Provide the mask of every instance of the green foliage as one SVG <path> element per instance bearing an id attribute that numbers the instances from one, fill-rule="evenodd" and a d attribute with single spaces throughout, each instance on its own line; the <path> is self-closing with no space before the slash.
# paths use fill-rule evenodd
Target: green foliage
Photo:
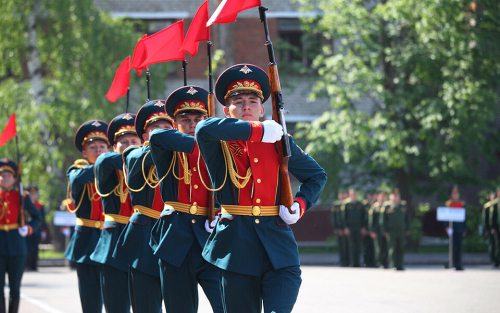
<path id="1" fill-rule="evenodd" d="M 87 120 L 98 119 L 109 122 L 114 116 L 125 111 L 126 98 L 122 97 L 115 103 L 111 103 L 104 97 L 110 86 L 117 68 L 126 57 L 132 54 L 136 43 L 143 34 L 136 31 L 141 25 L 122 19 L 113 19 L 106 13 L 95 8 L 92 0 L 24 0 L 3 0 L 2 5 L 3 13 L 0 17 L 1 33 L 0 48 L 0 129 L 5 126 L 8 115 L 15 113 L 22 157 L 23 181 L 39 185 L 41 196 L 51 209 L 57 207 L 66 194 L 65 169 L 77 158 L 81 158 L 73 143 L 73 136 L 78 126 Z M 37 105 L 32 97 L 33 91 L 29 75 L 26 69 L 29 39 L 28 18 L 32 12 L 36 12 L 37 47 L 40 55 L 45 97 L 42 105 Z M 170 64 L 156 64 L 151 66 L 151 98 L 164 98 L 165 80 Z M 146 99 L 145 76 L 132 75 L 130 111 L 137 111 Z M 16 158 L 15 145 L 13 140 L 0 149 L 0 157 Z M 42 135 L 45 129 L 49 138 L 44 139 Z M 39 11 L 35 5 L 41 5 Z"/>
<path id="2" fill-rule="evenodd" d="M 476 7 L 466 0 L 385 0 L 381 1 L 299 0 L 306 10 L 315 9 L 324 13 L 319 20 L 313 19 L 306 20 L 329 41 L 313 61 L 320 77 L 309 99 L 328 97 L 333 110 L 325 113 L 314 123 L 301 125 L 299 135 L 309 141 L 306 150 L 315 157 L 325 154 L 330 161 L 323 163 L 331 181 L 339 181 L 345 185 L 352 184 L 347 180 L 361 178 L 375 182 L 389 181 L 400 186 L 403 198 L 408 199 L 411 190 L 418 194 L 444 193 L 451 184 L 468 185 L 481 185 L 477 169 L 481 162 L 498 163 L 494 153 L 499 147 L 499 134 L 493 126 L 494 118 L 498 113 L 498 89 L 500 82 L 500 40 L 500 8 L 497 1 L 487 0 Z M 345 170 L 348 178 L 340 176 Z"/>

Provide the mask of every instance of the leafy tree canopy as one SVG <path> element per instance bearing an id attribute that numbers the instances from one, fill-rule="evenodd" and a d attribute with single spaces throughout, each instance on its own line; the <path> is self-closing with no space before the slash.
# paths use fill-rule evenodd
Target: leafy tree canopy
<path id="1" fill-rule="evenodd" d="M 320 119 L 309 125 L 302 125 L 302 137 L 310 141 L 307 150 L 314 155 L 326 154 L 331 161 L 323 164 L 329 173 L 329 189 L 324 193 L 325 197 L 331 197 L 340 184 L 357 184 L 361 187 L 387 181 L 400 187 L 404 198 L 409 199 L 410 191 L 420 194 L 430 194 L 439 190 L 444 191 L 452 184 L 481 184 L 477 169 L 481 162 L 498 163 L 494 153 L 499 147 L 498 129 L 492 124 L 498 112 L 498 90 L 500 78 L 500 5 L 498 1 L 488 0 L 477 3 L 461 0 L 383 0 L 373 1 L 351 0 L 299 0 L 306 10 L 316 10 L 323 13 L 319 18 L 306 20 L 308 31 L 322 34 L 331 44 L 324 46 L 313 62 L 320 76 L 311 96 L 311 100 L 324 96 L 329 98 L 333 110 L 322 115 Z"/>

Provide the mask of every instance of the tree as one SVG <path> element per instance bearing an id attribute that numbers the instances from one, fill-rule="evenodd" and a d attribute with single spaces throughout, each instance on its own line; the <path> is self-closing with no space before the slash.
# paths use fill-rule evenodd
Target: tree
<path id="1" fill-rule="evenodd" d="M 452 184 L 481 184 L 477 171 L 480 162 L 498 163 L 493 153 L 499 149 L 498 130 L 492 125 L 498 112 L 498 90 L 500 79 L 500 41 L 500 7 L 498 1 L 482 1 L 480 5 L 465 0 L 386 0 L 372 1 L 352 0 L 299 0 L 304 6 L 304 10 L 317 10 L 323 12 L 318 22 L 313 24 L 314 19 L 307 20 L 309 31 L 320 33 L 333 44 L 325 45 L 313 62 L 320 76 L 311 96 L 311 101 L 321 96 L 329 97 L 333 110 L 309 125 L 302 125 L 301 136 L 309 141 L 306 150 L 314 155 L 327 154 L 331 160 L 342 159 L 342 164 L 323 163 L 329 173 L 330 189 L 324 196 L 331 196 L 340 178 L 347 184 L 356 183 L 359 176 L 376 184 L 384 180 L 399 186 L 404 198 L 410 200 L 410 191 L 419 194 L 431 194 L 438 190 L 445 190 Z M 352 174 L 346 178 L 339 177 L 344 171 Z"/>
<path id="2" fill-rule="evenodd" d="M 4 126 L 8 116 L 12 113 L 16 113 L 22 157 L 23 181 L 40 185 L 42 198 L 48 200 L 48 207 L 57 207 L 66 194 L 66 184 L 65 169 L 80 155 L 73 145 L 73 138 L 77 127 L 86 120 L 97 119 L 109 122 L 114 116 L 125 111 L 125 96 L 114 104 L 107 101 L 104 96 L 109 88 L 116 70 L 125 57 L 132 54 L 136 43 L 144 33 L 136 31 L 145 25 L 121 19 L 113 19 L 106 13 L 95 8 L 92 0 L 23 0 L 2 0 L 3 13 L 0 17 L 1 36 L 0 47 L 0 128 Z M 164 98 L 165 78 L 169 64 L 154 64 L 152 68 L 152 97 Z M 142 87 L 133 88 L 131 100 L 131 111 L 137 110 L 144 102 L 146 97 L 144 77 L 135 79 L 136 84 Z M 1 152 L 1 157 L 15 158 L 15 146 L 13 142 L 5 145 Z"/>

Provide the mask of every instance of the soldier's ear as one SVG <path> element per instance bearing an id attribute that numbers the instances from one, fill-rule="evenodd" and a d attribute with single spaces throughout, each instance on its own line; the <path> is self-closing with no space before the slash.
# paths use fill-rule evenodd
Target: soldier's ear
<path id="1" fill-rule="evenodd" d="M 264 116 L 265 108 L 263 104 L 261 102 L 261 110 L 260 117 L 263 117 Z"/>
<path id="2" fill-rule="evenodd" d="M 229 118 L 230 117 L 229 110 L 227 106 L 224 106 L 223 110 L 225 115 L 225 116 Z"/>

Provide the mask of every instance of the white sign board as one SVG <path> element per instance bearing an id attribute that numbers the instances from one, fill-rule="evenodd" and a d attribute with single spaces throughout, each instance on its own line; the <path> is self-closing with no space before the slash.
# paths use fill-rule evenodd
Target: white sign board
<path id="1" fill-rule="evenodd" d="M 77 214 L 68 212 L 60 211 L 56 211 L 54 215 L 53 224 L 56 226 L 75 226 L 76 224 L 76 215 Z"/>
<path id="2" fill-rule="evenodd" d="M 438 207 L 437 210 L 437 220 L 439 221 L 460 222 L 465 222 L 466 212 L 465 208 L 460 208 L 442 207 Z"/>

